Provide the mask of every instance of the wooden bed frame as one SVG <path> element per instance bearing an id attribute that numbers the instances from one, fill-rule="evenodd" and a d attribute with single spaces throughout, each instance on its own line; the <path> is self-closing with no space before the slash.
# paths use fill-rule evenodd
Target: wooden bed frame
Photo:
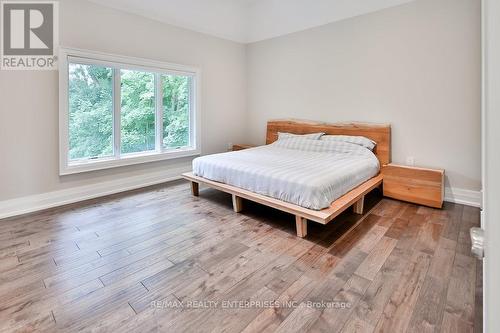
<path id="1" fill-rule="evenodd" d="M 355 213 L 363 214 L 364 196 L 375 188 L 381 186 L 383 178 L 380 173 L 334 201 L 329 207 L 322 210 L 313 210 L 256 193 L 230 185 L 214 181 L 197 176 L 192 173 L 186 173 L 181 176 L 190 181 L 193 196 L 199 196 L 199 184 L 203 184 L 209 187 L 228 193 L 232 195 L 233 207 L 235 212 L 241 212 L 243 208 L 243 198 L 296 215 L 296 229 L 298 237 L 305 237 L 307 233 L 307 220 L 314 221 L 325 225 L 352 205 Z M 304 134 L 320 132 L 337 135 L 353 135 L 364 136 L 371 139 L 377 143 L 374 152 L 382 166 L 391 162 L 391 127 L 387 124 L 347 123 L 332 124 L 299 120 L 272 120 L 267 123 L 266 145 L 277 140 L 278 132 L 285 132 L 299 134 Z"/>

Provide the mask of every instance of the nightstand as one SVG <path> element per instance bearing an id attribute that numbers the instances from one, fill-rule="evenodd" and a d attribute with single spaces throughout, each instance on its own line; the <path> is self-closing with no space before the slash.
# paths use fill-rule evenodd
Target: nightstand
<path id="1" fill-rule="evenodd" d="M 235 151 L 242 150 L 255 147 L 254 145 L 242 144 L 234 144 L 232 147 L 232 151 Z"/>
<path id="2" fill-rule="evenodd" d="M 428 206 L 436 208 L 441 208 L 443 203 L 444 191 L 444 170 L 440 169 L 435 169 L 421 168 L 410 166 L 405 166 L 393 164 L 389 164 L 382 167 L 383 181 L 383 195 L 387 197 L 409 202 Z"/>

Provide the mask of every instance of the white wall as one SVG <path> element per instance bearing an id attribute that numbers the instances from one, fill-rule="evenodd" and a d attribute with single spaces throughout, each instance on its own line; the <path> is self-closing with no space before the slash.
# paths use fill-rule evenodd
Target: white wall
<path id="1" fill-rule="evenodd" d="M 500 259 L 500 208 L 499 204 L 500 188 L 500 176 L 498 171 L 500 167 L 500 158 L 498 146 L 500 139 L 500 31 L 500 2 L 493 0 L 484 0 L 484 28 L 485 73 L 484 136 L 484 148 L 485 152 L 484 165 L 484 197 L 485 203 L 483 212 L 486 241 L 485 245 L 484 274 L 484 294 L 485 332 L 492 333 L 500 332 L 500 318 L 498 309 L 500 308 Z"/>
<path id="2" fill-rule="evenodd" d="M 290 117 L 324 121 L 353 121 L 387 122 L 393 125 L 393 162 L 404 163 L 407 156 L 415 156 L 416 165 L 446 168 L 447 186 L 475 191 L 480 190 L 480 79 L 480 0 L 419 0 L 411 3 L 265 41 L 249 44 L 247 48 L 248 142 L 261 144 L 264 140 L 265 124 L 268 119 Z"/>
<path id="3" fill-rule="evenodd" d="M 244 45 L 185 30 L 81 0 L 60 0 L 60 35 L 61 45 L 123 55 L 140 57 L 175 63 L 198 66 L 202 69 L 202 150 L 203 154 L 225 151 L 228 143 L 244 141 L 245 87 L 245 49 Z M 20 197 L 132 177 L 170 169 L 190 168 L 190 159 L 152 163 L 70 176 L 58 177 L 58 79 L 56 71 L 0 71 L 0 201 Z"/>

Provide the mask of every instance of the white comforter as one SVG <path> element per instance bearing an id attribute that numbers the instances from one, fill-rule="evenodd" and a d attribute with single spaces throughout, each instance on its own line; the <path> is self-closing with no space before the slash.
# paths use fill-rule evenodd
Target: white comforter
<path id="1" fill-rule="evenodd" d="M 375 155 L 367 148 L 354 144 L 343 142 L 332 142 L 299 138 L 277 140 L 274 144 L 238 151 L 204 156 L 197 158 L 193 161 L 193 171 L 195 175 L 241 188 L 308 208 L 318 210 L 328 207 L 333 201 L 362 183 L 378 174 L 379 170 L 379 162 Z"/>

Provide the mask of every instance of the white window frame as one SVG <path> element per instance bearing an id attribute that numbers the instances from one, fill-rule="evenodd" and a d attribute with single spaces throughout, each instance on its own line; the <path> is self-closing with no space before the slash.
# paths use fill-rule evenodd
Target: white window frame
<path id="1" fill-rule="evenodd" d="M 187 66 L 144 59 L 103 53 L 77 49 L 61 47 L 59 51 L 59 125 L 60 175 L 66 175 L 136 164 L 193 156 L 199 155 L 201 151 L 200 146 L 200 124 L 201 86 L 201 71 L 198 67 Z M 119 134 L 120 130 L 121 98 L 120 80 L 116 80 L 121 69 L 147 71 L 155 74 L 155 92 L 161 91 L 161 82 L 159 78 L 161 74 L 185 75 L 191 77 L 190 111 L 190 146 L 177 149 L 164 149 L 162 144 L 163 132 L 162 122 L 163 114 L 162 96 L 156 92 L 155 109 L 156 123 L 156 149 L 152 151 L 122 155 L 120 151 L 121 140 Z M 114 152 L 113 156 L 96 159 L 87 159 L 75 161 L 69 161 L 69 101 L 68 97 L 69 79 L 69 64 L 71 58 L 80 63 L 110 67 L 114 70 L 113 80 L 114 90 L 113 99 L 113 134 L 114 140 L 113 147 Z"/>

